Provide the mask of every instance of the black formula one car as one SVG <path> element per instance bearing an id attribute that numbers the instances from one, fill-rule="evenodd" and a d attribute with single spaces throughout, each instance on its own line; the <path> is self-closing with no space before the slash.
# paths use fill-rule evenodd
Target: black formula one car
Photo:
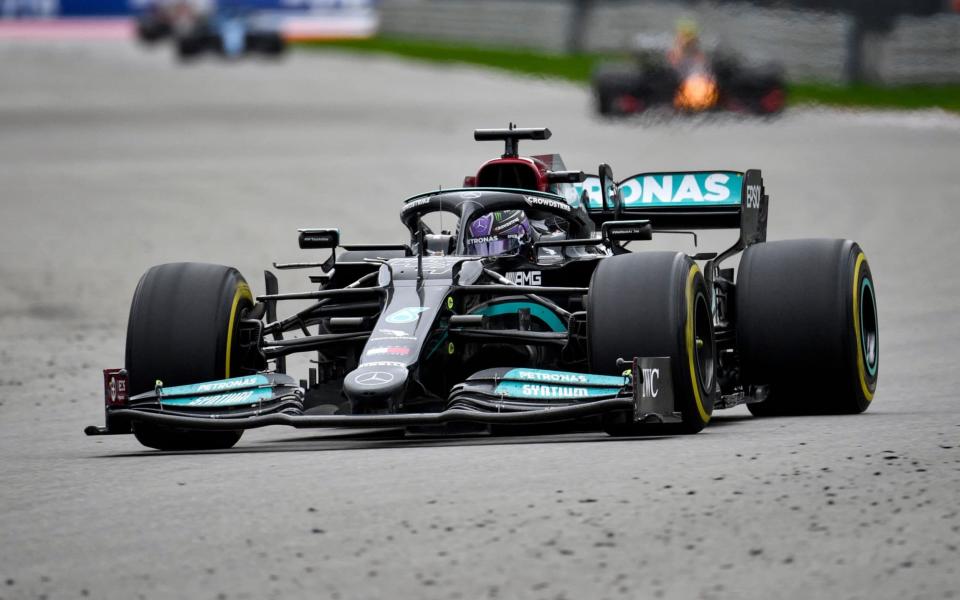
<path id="1" fill-rule="evenodd" d="M 775 65 L 747 67 L 739 57 L 728 53 L 718 53 L 708 58 L 704 56 L 698 60 L 681 60 L 671 63 L 662 52 L 638 51 L 633 62 L 601 64 L 592 74 L 592 87 L 596 109 L 602 116 L 619 116 L 643 112 L 656 107 L 668 107 L 680 113 L 698 113 L 710 111 L 728 111 L 759 115 L 772 115 L 782 111 L 786 102 L 786 85 L 781 68 Z"/>
<path id="2" fill-rule="evenodd" d="M 323 261 L 273 265 L 277 269 L 306 269 L 312 288 L 281 294 L 274 274 L 265 271 L 265 293 L 256 296 L 240 273 L 227 266 L 193 263 L 162 264 L 148 270 L 134 292 L 127 331 L 125 368 L 104 370 L 106 427 L 88 426 L 88 435 L 133 433 L 145 446 L 167 450 L 231 447 L 246 429 L 274 425 L 301 427 L 397 427 L 419 433 L 484 432 L 493 427 L 572 421 L 616 435 L 699 432 L 715 410 L 746 403 L 755 415 L 862 412 L 874 396 L 878 372 L 878 326 L 873 278 L 862 250 L 851 240 L 813 239 L 765 242 L 768 200 L 760 170 L 644 173 L 616 183 L 607 164 L 594 176 L 566 169 L 558 155 L 520 157 L 517 142 L 550 138 L 549 129 L 476 130 L 475 140 L 504 140 L 505 154 L 487 162 L 461 188 L 423 193 L 405 200 L 399 215 L 410 234 L 406 244 L 342 245 L 338 229 L 301 229 L 299 247 L 332 251 Z M 734 243 L 722 252 L 630 251 L 627 244 L 681 229 L 730 229 L 739 232 Z M 287 374 L 286 357 L 309 352 L 314 366 L 299 380 Z M 311 304 L 280 317 L 279 304 L 308 300 Z M 739 253 L 743 253 L 737 270 L 722 264 Z"/>

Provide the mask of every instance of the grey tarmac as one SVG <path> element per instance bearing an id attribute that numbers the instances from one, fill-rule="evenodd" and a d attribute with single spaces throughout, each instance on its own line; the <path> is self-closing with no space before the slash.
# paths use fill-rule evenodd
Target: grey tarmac
<path id="1" fill-rule="evenodd" d="M 442 67 L 336 53 L 295 53 L 282 62 L 174 64 L 169 53 L 110 43 L 6 43 L 0 44 L 0 457 L 0 598 L 660 598 L 950 598 L 960 595 L 960 404 L 957 397 L 960 282 L 954 266 L 960 251 L 960 117 L 934 111 L 907 113 L 795 109 L 772 121 L 725 117 L 667 121 L 655 117 L 619 122 L 594 119 L 587 91 L 563 83 L 525 79 L 458 66 Z M 262 270 L 274 260 L 310 260 L 296 245 L 297 227 L 340 226 L 345 242 L 400 241 L 399 201 L 437 185 L 456 186 L 500 147 L 472 142 L 472 128 L 505 126 L 508 121 L 553 129 L 553 140 L 522 145 L 521 150 L 562 151 L 569 166 L 591 170 L 604 160 L 622 177 L 642 170 L 762 167 L 771 199 L 770 238 L 847 237 L 860 241 L 870 259 L 878 290 L 882 363 L 878 396 L 866 414 L 848 417 L 753 419 L 743 408 L 719 413 L 704 433 L 683 438 L 611 439 L 602 434 L 435 440 L 339 431 L 313 432 L 272 429 L 251 432 L 231 451 L 176 455 L 144 450 L 130 437 L 86 438 L 80 429 L 101 420 L 101 368 L 121 366 L 128 303 L 140 273 L 156 262 L 198 260 L 236 265 L 262 293 Z M 305 288 L 303 274 L 282 274 L 281 289 Z M 818 373 L 796 373 L 816 396 Z"/>

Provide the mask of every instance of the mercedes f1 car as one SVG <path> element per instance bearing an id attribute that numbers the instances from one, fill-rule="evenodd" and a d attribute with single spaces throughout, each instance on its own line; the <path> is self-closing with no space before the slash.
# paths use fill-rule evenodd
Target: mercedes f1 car
<path id="1" fill-rule="evenodd" d="M 476 130 L 475 140 L 503 140 L 506 151 L 466 178 L 463 187 L 417 194 L 403 202 L 399 215 L 410 236 L 403 244 L 345 245 L 337 228 L 300 229 L 299 247 L 331 254 L 322 260 L 274 265 L 275 269 L 305 269 L 313 286 L 303 291 L 280 292 L 275 274 L 265 271 L 264 293 L 255 295 L 241 274 L 228 266 L 194 263 L 163 264 L 146 271 L 134 292 L 127 329 L 125 367 L 104 370 L 106 426 L 88 426 L 87 435 L 132 433 L 145 446 L 167 450 L 231 447 L 246 429 L 275 425 L 299 427 L 394 427 L 422 433 L 473 432 L 566 421 L 620 435 L 696 433 L 709 423 L 713 411 L 745 403 L 755 415 L 862 412 L 874 397 L 878 373 L 878 325 L 873 278 L 864 254 L 853 241 L 817 239 L 766 242 L 768 197 L 760 170 L 640 173 L 615 183 L 610 166 L 600 165 L 597 176 L 566 169 L 559 155 L 519 156 L 518 141 L 548 139 L 549 129 Z M 726 228 L 738 232 L 732 246 L 719 252 L 633 251 L 628 247 L 665 232 Z M 287 373 L 287 356 L 308 352 L 313 364 L 298 380 Z M 278 307 L 298 300 L 297 308 L 282 316 Z M 724 263 L 740 254 L 738 269 Z"/>

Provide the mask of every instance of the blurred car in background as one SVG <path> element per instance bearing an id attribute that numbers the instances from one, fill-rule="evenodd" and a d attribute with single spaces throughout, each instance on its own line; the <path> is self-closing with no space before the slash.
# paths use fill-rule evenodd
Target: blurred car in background
<path id="1" fill-rule="evenodd" d="M 229 58 L 237 58 L 249 54 L 280 56 L 286 51 L 287 45 L 276 19 L 255 10 L 250 6 L 235 2 L 224 2 L 209 4 L 186 0 L 177 0 L 166 2 L 161 0 L 147 5 L 136 20 L 137 37 L 141 42 L 150 44 L 167 39 L 172 40 L 177 57 L 182 60 L 191 60 L 206 54 L 214 54 Z"/>
<path id="2" fill-rule="evenodd" d="M 633 47 L 634 61 L 627 63 L 602 64 L 593 72 L 592 85 L 597 111 L 605 117 L 638 113 L 656 106 L 668 106 L 680 112 L 696 113 L 714 110 L 724 110 L 758 114 L 773 114 L 782 111 L 786 100 L 786 89 L 782 69 L 775 64 L 749 68 L 740 57 L 726 51 L 714 50 L 708 54 L 702 47 L 696 26 L 691 23 L 680 23 L 673 44 L 668 48 L 658 39 L 639 35 Z"/>
<path id="3" fill-rule="evenodd" d="M 243 11 L 223 11 L 198 19 L 188 28 L 178 33 L 176 37 L 176 55 L 182 60 L 190 60 L 204 54 L 216 54 L 228 58 L 237 58 L 247 54 L 256 54 L 277 57 L 285 52 L 287 45 L 278 27 L 270 21 L 260 18 L 254 13 L 247 13 Z"/>

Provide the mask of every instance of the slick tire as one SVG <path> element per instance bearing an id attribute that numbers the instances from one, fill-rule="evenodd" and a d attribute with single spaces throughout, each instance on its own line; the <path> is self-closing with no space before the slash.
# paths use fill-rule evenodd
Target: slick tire
<path id="1" fill-rule="evenodd" d="M 285 39 L 279 33 L 274 33 L 270 34 L 264 34 L 261 39 L 259 45 L 260 52 L 265 55 L 274 58 L 280 58 L 285 52 L 287 47 Z"/>
<path id="2" fill-rule="evenodd" d="M 147 45 L 151 45 L 159 41 L 170 34 L 170 26 L 156 19 L 141 19 L 137 21 L 136 28 L 137 37 L 140 42 Z"/>
<path id="3" fill-rule="evenodd" d="M 747 406 L 757 416 L 803 414 L 855 414 L 867 410 L 876 390 L 879 362 L 879 335 L 874 281 L 864 253 L 856 243 L 848 240 L 820 239 L 804 239 L 763 243 L 749 247 L 743 254 L 736 283 L 737 345 L 744 384 L 769 385 L 767 400 Z"/>
<path id="4" fill-rule="evenodd" d="M 205 49 L 204 43 L 201 37 L 191 35 L 176 38 L 175 50 L 178 60 L 182 62 L 189 62 L 199 57 Z"/>
<path id="5" fill-rule="evenodd" d="M 595 106 L 598 114 L 604 117 L 610 117 L 618 114 L 615 105 L 616 92 L 605 80 L 601 79 L 594 82 L 594 92 Z"/>
<path id="6" fill-rule="evenodd" d="M 634 70 L 624 66 L 611 65 L 609 66 L 602 66 L 593 74 L 592 83 L 596 110 L 601 116 L 610 117 L 623 115 L 623 110 L 618 104 L 618 99 L 623 95 L 636 93 L 637 83 L 638 78 Z"/>
<path id="7" fill-rule="evenodd" d="M 130 393 L 134 395 L 154 389 L 156 380 L 162 380 L 164 387 L 222 379 L 242 374 L 235 332 L 242 312 L 253 307 L 253 299 L 249 286 L 237 270 L 226 266 L 198 263 L 171 263 L 153 267 L 142 276 L 134 294 L 128 322 L 125 365 L 129 375 Z M 133 422 L 135 438 L 145 446 L 161 450 L 193 450 L 230 448 L 241 438 L 242 431 L 197 431 Z"/>
<path id="8" fill-rule="evenodd" d="M 646 252 L 614 256 L 600 261 L 593 275 L 589 288 L 587 318 L 589 362 L 591 373 L 617 374 L 624 370 L 616 365 L 618 357 L 627 360 L 640 356 L 670 357 L 676 411 L 682 413 L 683 423 L 678 425 L 635 425 L 627 415 L 618 415 L 605 420 L 605 430 L 612 435 L 695 433 L 703 429 L 711 417 L 717 387 L 713 322 L 706 285 L 698 266 L 683 253 L 665 252 Z"/>

